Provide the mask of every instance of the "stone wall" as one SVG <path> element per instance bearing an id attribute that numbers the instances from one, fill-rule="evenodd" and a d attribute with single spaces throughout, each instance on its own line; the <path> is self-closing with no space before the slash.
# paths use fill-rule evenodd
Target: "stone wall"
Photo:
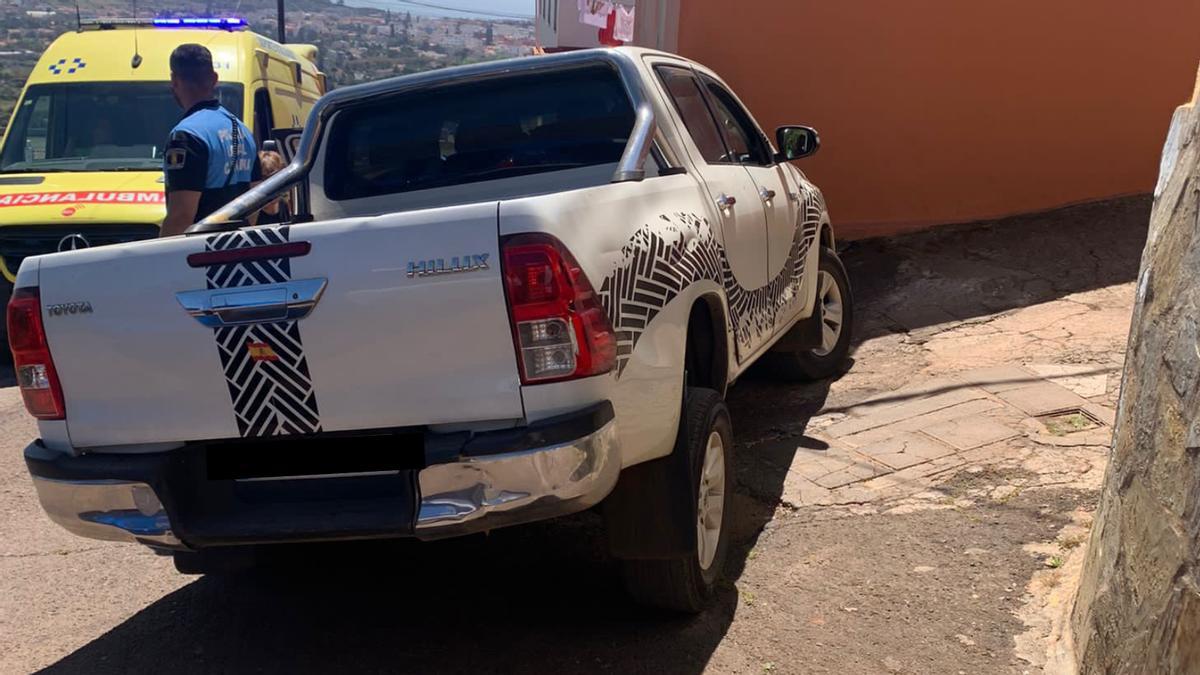
<path id="1" fill-rule="evenodd" d="M 1143 254 L 1112 453 L 1072 620 L 1082 673 L 1200 673 L 1200 368 L 1200 115 L 1200 79 L 1192 103 L 1176 110 L 1165 147 L 1146 247 Z"/>

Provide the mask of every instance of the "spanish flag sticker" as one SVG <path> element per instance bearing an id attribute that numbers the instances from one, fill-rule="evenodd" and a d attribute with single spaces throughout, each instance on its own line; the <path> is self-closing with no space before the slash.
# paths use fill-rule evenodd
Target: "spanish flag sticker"
<path id="1" fill-rule="evenodd" d="M 279 360 L 279 357 L 270 345 L 263 342 L 247 342 L 247 349 L 252 360 L 258 362 L 269 361 L 273 362 Z"/>

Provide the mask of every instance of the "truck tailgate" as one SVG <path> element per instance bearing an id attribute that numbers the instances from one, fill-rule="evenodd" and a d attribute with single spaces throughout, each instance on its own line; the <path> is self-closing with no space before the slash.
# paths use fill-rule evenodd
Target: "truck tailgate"
<path id="1" fill-rule="evenodd" d="M 41 257 L 39 282 L 48 341 L 64 392 L 68 430 L 73 446 L 83 447 L 386 428 L 445 423 L 519 419 L 524 415 L 499 262 L 495 202 L 431 210 L 172 239 Z M 188 255 L 305 242 L 312 247 L 302 255 L 192 266 Z M 198 297 L 216 308 L 254 302 L 267 308 L 260 313 L 207 312 L 204 323 L 184 307 Z M 271 302 L 303 302 L 300 294 L 323 285 L 317 300 L 302 318 L 287 320 Z M 440 274 L 409 276 L 409 261 L 445 260 Z M 48 306 L 88 301 L 93 312 L 54 315 Z M 453 259 L 471 262 L 452 274 Z"/>

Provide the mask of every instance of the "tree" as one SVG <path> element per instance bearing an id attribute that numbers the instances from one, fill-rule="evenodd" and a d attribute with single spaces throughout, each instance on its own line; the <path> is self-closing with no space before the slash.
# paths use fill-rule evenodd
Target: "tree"
<path id="1" fill-rule="evenodd" d="M 1164 150 L 1145 251 L 1142 258 L 1111 457 L 1072 616 L 1076 649 L 1082 673 L 1200 673 L 1200 310 L 1200 205 L 1195 194 L 1200 183 L 1200 76 L 1192 102 L 1176 110 Z"/>

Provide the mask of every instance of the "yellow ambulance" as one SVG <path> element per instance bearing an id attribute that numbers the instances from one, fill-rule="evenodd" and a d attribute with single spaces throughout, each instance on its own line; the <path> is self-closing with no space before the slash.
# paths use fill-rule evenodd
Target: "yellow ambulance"
<path id="1" fill-rule="evenodd" d="M 0 300 L 6 303 L 16 271 L 26 256 L 154 237 L 165 214 L 162 156 L 170 128 L 183 116 L 169 89 L 169 54 L 181 43 L 198 43 L 209 47 L 219 79 L 219 97 L 223 106 L 246 121 L 259 143 L 296 133 L 325 87 L 325 77 L 316 67 L 317 48 L 310 45 L 284 45 L 247 30 L 242 18 L 195 17 L 141 20 L 102 19 L 81 23 L 80 30 L 60 35 L 43 54 L 29 78 L 7 128 L 0 153 Z"/>

